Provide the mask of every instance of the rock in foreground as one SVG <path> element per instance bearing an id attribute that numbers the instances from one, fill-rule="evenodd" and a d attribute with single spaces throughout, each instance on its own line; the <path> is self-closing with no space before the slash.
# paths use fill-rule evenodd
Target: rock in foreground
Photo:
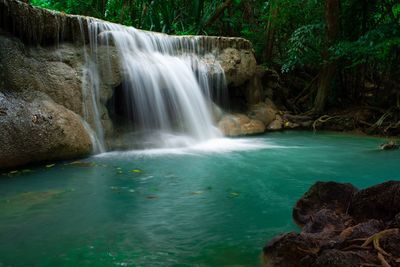
<path id="1" fill-rule="evenodd" d="M 277 237 L 268 243 L 263 250 L 263 259 L 266 266 L 282 266 L 329 267 L 352 266 L 400 266 L 400 182 L 390 181 L 360 191 L 350 184 L 343 184 L 332 182 L 318 182 L 310 188 L 308 192 L 298 201 L 293 211 L 293 217 L 296 223 L 303 227 L 301 233 L 288 233 Z"/>

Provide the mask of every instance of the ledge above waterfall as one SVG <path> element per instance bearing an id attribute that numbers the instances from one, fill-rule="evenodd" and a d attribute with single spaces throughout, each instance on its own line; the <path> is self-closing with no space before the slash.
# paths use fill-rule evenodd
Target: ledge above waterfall
<path id="1" fill-rule="evenodd" d="M 87 19 L 104 22 L 100 20 L 83 16 L 64 14 L 66 13 L 53 11 L 32 6 L 23 2 L 16 0 L 0 0 L 0 28 L 20 38 L 24 43 L 34 45 L 38 44 L 43 45 L 52 45 L 61 42 L 82 42 L 82 39 L 88 40 L 87 23 Z M 206 49 L 223 49 L 227 48 L 246 49 L 252 49 L 252 43 L 243 38 L 231 37 L 203 36 L 178 36 L 170 35 L 171 38 L 184 39 L 191 39 L 196 38 L 202 45 Z M 85 29 L 82 35 L 81 28 Z"/>

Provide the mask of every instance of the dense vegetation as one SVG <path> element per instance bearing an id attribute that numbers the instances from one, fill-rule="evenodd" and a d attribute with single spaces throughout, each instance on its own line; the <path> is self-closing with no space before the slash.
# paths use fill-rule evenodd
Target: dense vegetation
<path id="1" fill-rule="evenodd" d="M 201 34 L 210 35 L 241 36 L 249 39 L 253 42 L 259 62 L 282 73 L 285 87 L 288 88 L 283 104 L 289 109 L 299 113 L 321 114 L 329 108 L 361 105 L 371 107 L 379 113 L 376 122 L 382 124 L 386 121 L 399 122 L 398 112 L 400 105 L 400 4 L 397 0 L 272 0 L 265 1 L 253 0 L 103 0 L 31 0 L 32 4 L 69 13 L 88 15 L 144 29 L 175 34 Z M 397 128 L 400 123 L 389 123 L 385 128 Z"/>

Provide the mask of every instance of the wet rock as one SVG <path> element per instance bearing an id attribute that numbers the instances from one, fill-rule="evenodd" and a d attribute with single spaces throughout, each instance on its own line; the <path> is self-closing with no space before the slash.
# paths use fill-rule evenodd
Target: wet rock
<path id="1" fill-rule="evenodd" d="M 33 91 L 17 92 L 0 92 L 0 107 L 7 109 L 7 114 L 0 117 L 0 148 L 0 169 L 5 168 L 10 168 L 41 161 L 45 161 L 67 159 L 84 156 L 90 154 L 92 150 L 92 146 L 91 141 L 78 115 L 62 106 L 55 103 L 45 94 Z"/>
<path id="2" fill-rule="evenodd" d="M 384 183 L 383 183 L 357 192 L 353 198 L 352 203 L 350 209 L 350 215 L 354 217 L 358 221 L 364 221 L 370 219 L 382 219 L 386 221 L 391 220 L 400 212 L 400 181 L 389 181 Z"/>
<path id="3" fill-rule="evenodd" d="M 308 192 L 299 200 L 294 209 L 293 215 L 296 222 L 303 226 L 300 234 L 292 233 L 280 236 L 274 239 L 264 247 L 264 260 L 267 266 L 308 266 L 312 267 L 371 266 L 400 266 L 400 231 L 398 227 L 399 213 L 395 213 L 398 208 L 399 201 L 398 197 L 400 192 L 399 186 L 400 182 L 391 181 L 359 191 L 350 184 L 342 184 L 331 182 L 323 183 L 319 182 L 312 186 Z"/>
<path id="4" fill-rule="evenodd" d="M 390 224 L 391 228 L 400 228 L 400 213 L 398 213 L 393 219 Z"/>
<path id="5" fill-rule="evenodd" d="M 316 267 L 341 267 L 345 266 L 348 267 L 358 267 L 364 264 L 369 263 L 377 263 L 376 258 L 371 255 L 367 252 L 359 251 L 342 251 L 334 249 L 326 250 L 321 253 L 314 262 L 309 266 Z"/>
<path id="6" fill-rule="evenodd" d="M 340 237 L 343 239 L 354 240 L 354 239 L 367 238 L 385 229 L 385 225 L 382 221 L 373 219 L 375 220 L 371 220 L 361 223 L 360 223 L 354 226 L 349 227 L 345 229 L 340 233 Z"/>
<path id="7" fill-rule="evenodd" d="M 267 130 L 274 131 L 278 131 L 283 129 L 284 123 L 282 117 L 280 115 L 276 115 L 275 119 L 267 126 Z"/>
<path id="8" fill-rule="evenodd" d="M 289 121 L 287 121 L 284 123 L 284 127 L 290 129 L 295 129 L 300 127 L 300 124 Z"/>
<path id="9" fill-rule="evenodd" d="M 315 213 L 312 218 L 312 219 L 307 222 L 304 226 L 302 231 L 305 233 L 309 233 L 318 234 L 324 239 L 333 237 L 338 234 L 336 233 L 342 231 L 347 227 L 347 224 L 351 221 L 350 217 L 342 213 L 337 213 L 329 209 L 323 208 Z"/>
<path id="10" fill-rule="evenodd" d="M 277 110 L 273 109 L 273 107 L 266 105 L 268 104 L 263 103 L 259 103 L 250 107 L 248 114 L 249 118 L 260 121 L 264 123 L 264 125 L 268 125 L 275 120 L 277 112 Z"/>
<path id="11" fill-rule="evenodd" d="M 294 220 L 298 225 L 302 226 L 309 222 L 312 218 L 319 210 L 324 209 L 329 209 L 337 213 L 346 213 L 346 212 L 350 206 L 350 202 L 354 194 L 358 191 L 353 185 L 349 184 L 344 184 L 333 182 L 316 182 L 309 190 L 296 204 L 293 210 L 293 216 Z"/>
<path id="12" fill-rule="evenodd" d="M 387 142 L 380 145 L 380 149 L 385 150 L 395 150 L 400 148 L 400 144 L 399 146 L 394 140 L 391 140 Z"/>
<path id="13" fill-rule="evenodd" d="M 380 240 L 380 244 L 383 250 L 388 253 L 398 258 L 400 255 L 400 231 L 397 231 L 397 234 L 392 234 L 381 238 Z M 400 266 L 399 262 L 394 263 L 394 261 L 392 266 Z"/>
<path id="14" fill-rule="evenodd" d="M 278 237 L 272 240 L 264 247 L 263 252 L 263 260 L 266 266 L 271 267 L 275 266 L 288 267 L 303 266 L 300 261 L 308 255 L 317 253 L 319 250 L 319 246 L 318 241 L 306 235 L 302 235 L 291 232 Z"/>
<path id="15" fill-rule="evenodd" d="M 260 121 L 251 119 L 245 115 L 241 114 L 227 114 L 229 115 L 224 115 L 218 124 L 219 128 L 225 136 L 235 136 L 250 135 L 263 133 L 265 130 L 264 124 Z"/>

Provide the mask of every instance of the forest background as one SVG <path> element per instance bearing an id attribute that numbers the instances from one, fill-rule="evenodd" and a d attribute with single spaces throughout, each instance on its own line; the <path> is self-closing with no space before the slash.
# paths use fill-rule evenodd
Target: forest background
<path id="1" fill-rule="evenodd" d="M 276 94 L 277 100 L 284 108 L 297 114 L 304 114 L 316 116 L 343 110 L 353 113 L 352 109 L 356 108 L 370 109 L 368 118 L 356 121 L 360 126 L 396 134 L 400 125 L 400 0 L 271 0 L 267 1 L 253 0 L 70 0 L 29 0 L 34 5 L 67 13 L 90 16 L 146 30 L 182 35 L 190 34 L 244 37 L 252 42 L 258 62 L 267 69 L 272 69 L 279 73 L 281 79 L 282 91 Z"/>

